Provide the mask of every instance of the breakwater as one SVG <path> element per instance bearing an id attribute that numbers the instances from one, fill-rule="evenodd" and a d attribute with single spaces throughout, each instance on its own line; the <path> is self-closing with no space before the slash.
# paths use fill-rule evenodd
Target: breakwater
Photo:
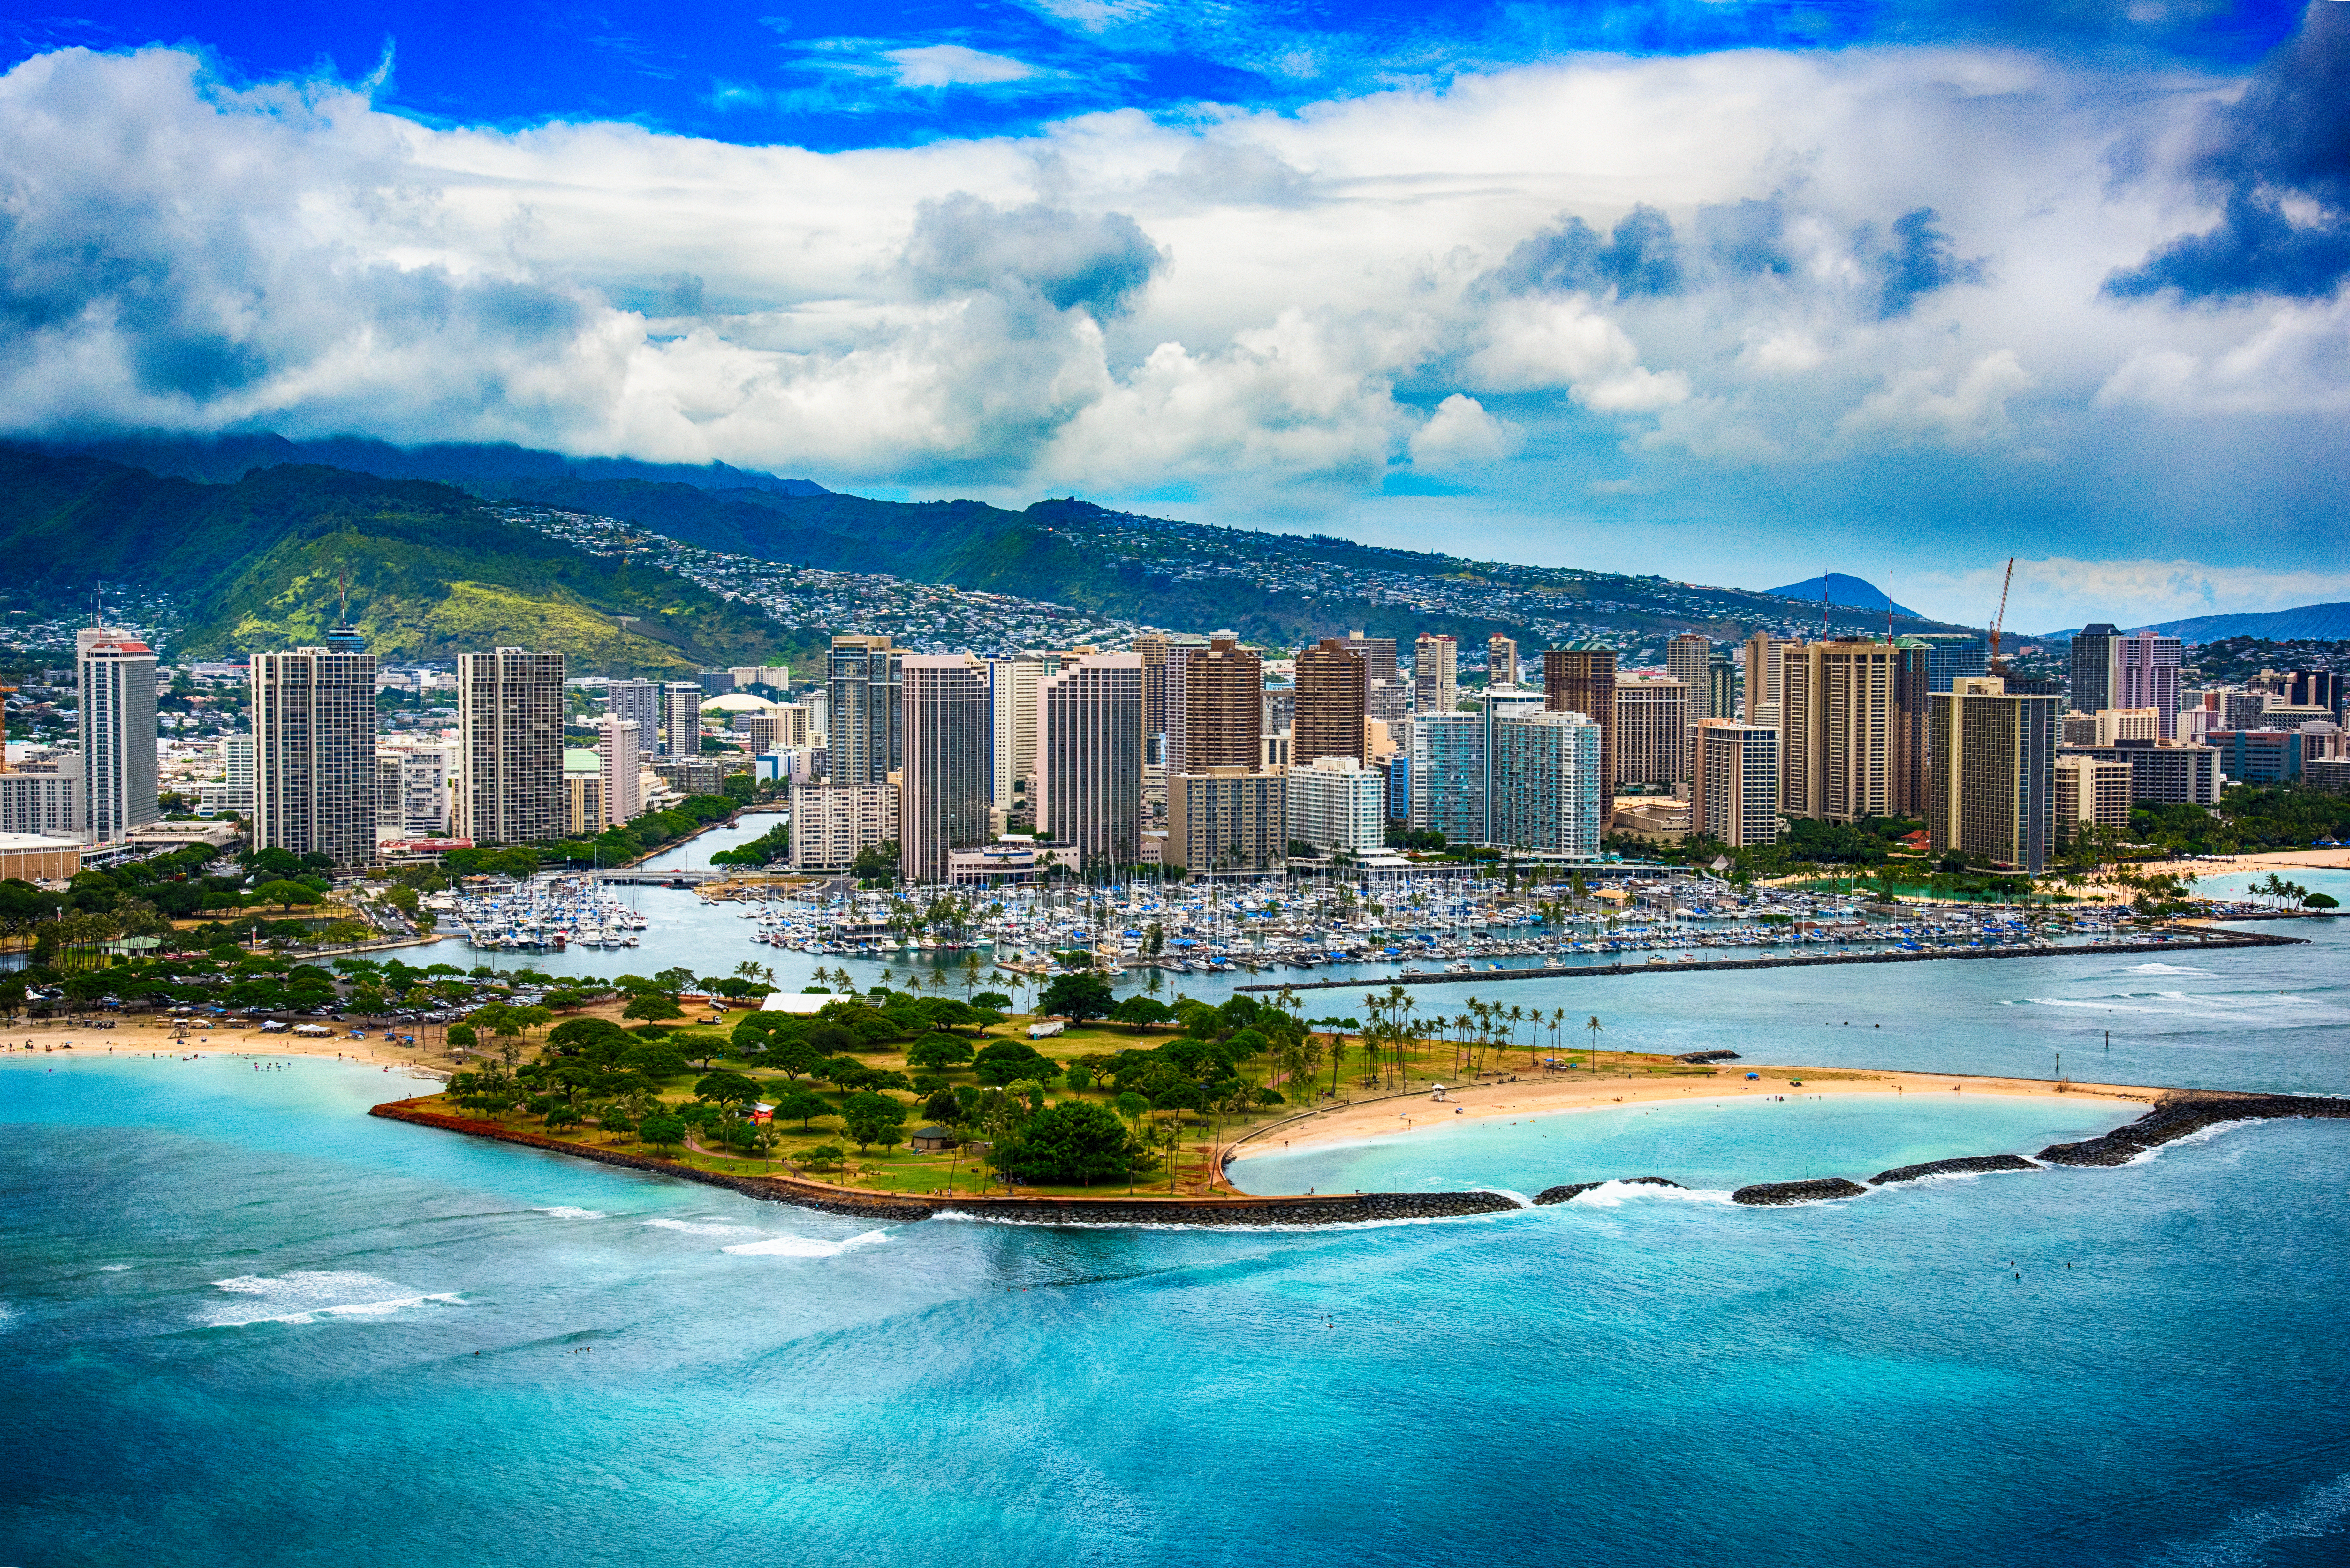
<path id="1" fill-rule="evenodd" d="M 1829 1178 L 1773 1183 L 1754 1184 L 1738 1189 L 1731 1195 L 1733 1203 L 1751 1206 L 1783 1206 L 1865 1196 L 1868 1189 L 1843 1178 Z"/>
<path id="2" fill-rule="evenodd" d="M 1867 1185 L 1874 1187 L 1893 1185 L 1939 1175 L 1967 1174 L 2034 1170 L 2042 1168 L 2030 1160 L 2015 1155 L 1992 1155 L 1947 1159 L 1911 1165 L 1887 1170 L 1868 1179 Z"/>
<path id="3" fill-rule="evenodd" d="M 1312 980 L 1234 986 L 1237 992 L 1273 992 L 1317 989 L 1361 989 L 1366 985 L 1479 984 L 1541 979 L 1596 978 L 1779 968 L 2108 955 L 2131 953 L 2201 951 L 2221 949 L 2305 945 L 2307 940 L 2250 932 L 2230 932 L 2217 936 L 2199 934 L 2171 940 L 2099 943 L 2075 946 L 1934 950 L 1920 951 L 1796 954 L 1775 958 L 1695 960 L 1482 970 L 1467 972 L 1404 973 L 1339 980 Z"/>
<path id="4" fill-rule="evenodd" d="M 1447 1218 L 1515 1210 L 1523 1206 L 1513 1198 L 1490 1191 L 1216 1197 L 1134 1194 L 1097 1198 L 960 1194 L 952 1196 L 881 1193 L 835 1186 L 789 1175 L 754 1176 L 710 1171 L 652 1157 L 567 1141 L 489 1122 L 419 1109 L 412 1101 L 374 1106 L 369 1115 L 702 1183 L 764 1200 L 863 1218 L 911 1222 L 948 1214 L 1030 1224 L 1237 1226 L 1355 1224 L 1391 1220 Z"/>
<path id="5" fill-rule="evenodd" d="M 2117 1167 L 2146 1152 L 2209 1127 L 2240 1121 L 2278 1119 L 2350 1119 L 2350 1098 L 2276 1095 L 2239 1095 L 2183 1097 L 2164 1101 L 2134 1122 L 2094 1139 L 2044 1147 L 2035 1158 L 2049 1164 L 2091 1167 Z"/>

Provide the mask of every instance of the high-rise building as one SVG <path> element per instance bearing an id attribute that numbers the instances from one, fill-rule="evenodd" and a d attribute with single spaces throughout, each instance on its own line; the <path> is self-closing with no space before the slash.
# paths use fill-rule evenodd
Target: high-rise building
<path id="1" fill-rule="evenodd" d="M 1197 872 L 1268 869 L 1284 863 L 1287 840 L 1287 780 L 1285 774 L 1220 766 L 1204 772 L 1170 774 L 1168 780 L 1169 811 L 1167 836 L 1161 853 L 1163 863 Z"/>
<path id="2" fill-rule="evenodd" d="M 1975 633 L 1919 633 L 1898 640 L 1921 645 L 1926 649 L 1926 673 L 1929 693 L 1950 691 L 1952 680 L 1960 676 L 1979 676 L 1987 672 L 1987 647 L 1984 636 Z"/>
<path id="3" fill-rule="evenodd" d="M 1153 631 L 1137 635 L 1133 649 L 1143 660 L 1144 682 L 1144 726 L 1147 760 L 1163 764 L 1166 759 L 1166 737 L 1177 719 L 1170 717 L 1169 700 L 1169 666 L 1175 649 L 1204 645 L 1201 639 Z"/>
<path id="4" fill-rule="evenodd" d="M 220 743 L 224 774 L 221 791 L 213 809 L 250 817 L 255 805 L 255 745 L 253 735 L 249 733 L 224 735 Z"/>
<path id="5" fill-rule="evenodd" d="M 1679 679 L 1624 680 L 1617 683 L 1614 692 L 1614 777 L 1608 781 L 1609 789 L 1627 784 L 1679 784 L 1688 779 L 1688 725 L 1690 719 L 1690 687 Z"/>
<path id="6" fill-rule="evenodd" d="M 79 754 L 62 751 L 47 756 L 19 762 L 0 774 L 0 835 L 25 835 L 53 839 L 76 840 L 82 835 L 80 803 L 81 769 Z M 245 811 L 250 811 L 250 782 L 248 776 Z"/>
<path id="7" fill-rule="evenodd" d="M 899 786 L 891 782 L 868 785 L 797 785 L 791 792 L 789 864 L 794 872 L 837 872 L 850 869 L 859 854 L 899 840 Z"/>
<path id="8" fill-rule="evenodd" d="M 2060 752 L 2054 763 L 2054 838 L 2058 846 L 2090 834 L 2095 828 L 2127 829 L 2134 799 L 2133 766 L 2125 760 L 2089 753 Z"/>
<path id="9" fill-rule="evenodd" d="M 902 764 L 902 722 L 900 703 L 900 670 L 905 654 L 893 649 L 888 637 L 840 635 L 832 639 L 828 659 L 827 721 L 832 780 L 842 784 L 879 784 Z"/>
<path id="10" fill-rule="evenodd" d="M 1784 815 L 1838 822 L 1914 814 L 1924 807 L 1925 650 L 1857 639 L 1780 645 L 1780 808 Z"/>
<path id="11" fill-rule="evenodd" d="M 1600 727 L 1583 714 L 1513 704 L 1499 708 L 1491 722 L 1488 844 L 1542 854 L 1597 860 L 1602 852 L 1603 813 L 1610 790 L 1603 773 Z"/>
<path id="12" fill-rule="evenodd" d="M 1287 836 L 1326 853 L 1365 854 L 1383 846 L 1386 823 L 1386 780 L 1382 774 L 1346 756 L 1325 756 L 1287 773 Z"/>
<path id="13" fill-rule="evenodd" d="M 608 822 L 622 826 L 642 815 L 639 753 L 636 727 L 631 721 L 608 715 L 598 726 L 597 750 L 602 784 L 602 802 Z"/>
<path id="14" fill-rule="evenodd" d="M 320 646 L 255 655 L 250 663 L 251 702 L 255 748 L 255 846 L 299 855 L 324 854 L 337 866 L 362 866 L 376 863 L 380 784 L 377 765 L 376 657 L 367 653 L 332 653 Z"/>
<path id="15" fill-rule="evenodd" d="M 2289 705 L 2320 707 L 2340 715 L 2350 703 L 2350 679 L 2335 672 L 2317 670 L 2295 670 L 2287 673 L 2283 696 Z"/>
<path id="16" fill-rule="evenodd" d="M 450 834 L 451 748 L 442 744 L 404 736 L 379 739 L 377 752 L 379 789 L 378 822 L 389 836 L 401 838 L 436 838 Z"/>
<path id="17" fill-rule="evenodd" d="M 161 815 L 157 784 L 156 657 L 146 643 L 131 632 L 97 626 L 78 632 L 78 724 L 82 773 L 78 836 L 88 844 L 120 842 L 134 828 L 158 821 Z"/>
<path id="18" fill-rule="evenodd" d="M 1265 686 L 1263 695 L 1263 729 L 1268 742 L 1274 733 L 1289 733 L 1295 727 L 1298 691 L 1295 683 L 1275 683 Z"/>
<path id="19" fill-rule="evenodd" d="M 605 781 L 598 748 L 567 748 L 564 754 L 563 785 L 566 835 L 575 838 L 595 836 L 612 825 L 605 793 Z"/>
<path id="20" fill-rule="evenodd" d="M 610 680 L 606 687 L 607 711 L 613 716 L 636 724 L 639 745 L 643 755 L 654 755 L 662 720 L 660 685 L 650 680 L 633 679 Z"/>
<path id="21" fill-rule="evenodd" d="M 565 678 L 563 655 L 502 647 L 491 652 L 461 654 L 458 662 L 459 755 L 458 835 L 482 844 L 520 844 L 561 838 L 567 829 L 564 777 Z"/>
<path id="22" fill-rule="evenodd" d="M 2093 730 L 2085 743 L 2101 747 L 2113 746 L 2126 741 L 2147 742 L 2168 738 L 2160 734 L 2161 714 L 2151 707 L 2132 709 L 2104 709 L 2092 717 Z"/>
<path id="23" fill-rule="evenodd" d="M 1693 693 L 1703 691 L 1705 669 L 1713 650 L 1712 640 L 1699 633 L 1684 633 L 1675 636 L 1667 645 L 1667 672 L 1669 677 L 1683 683 Z"/>
<path id="24" fill-rule="evenodd" d="M 1997 866 L 2036 874 L 2044 868 L 2052 834 L 2054 803 L 2053 731 L 2056 696 L 2010 695 L 2001 676 L 1958 677 L 1951 692 L 1930 695 L 1929 830 L 1936 855 L 1956 852 L 1985 857 Z"/>
<path id="25" fill-rule="evenodd" d="M 1498 796 L 1509 784 L 1495 775 L 1498 723 L 1544 711 L 1545 697 L 1528 689 L 1489 689 L 1478 694 L 1475 711 L 1416 716 L 1412 727 L 1412 828 L 1442 832 L 1449 843 L 1481 845 L 1493 843 L 1495 812 L 1506 810 Z M 1610 793 L 1602 782 L 1599 795 L 1603 813 Z"/>
<path id="26" fill-rule="evenodd" d="M 1359 629 L 1351 631 L 1345 646 L 1363 661 L 1366 678 L 1366 714 L 1373 721 L 1388 723 L 1399 722 L 1407 714 L 1409 704 L 1399 670 L 1397 641 L 1392 638 L 1371 638 Z"/>
<path id="27" fill-rule="evenodd" d="M 1736 664 L 1727 653 L 1716 651 L 1709 655 L 1702 685 L 1692 692 L 1692 709 L 1700 718 L 1734 719 L 1738 717 L 1738 672 Z"/>
<path id="28" fill-rule="evenodd" d="M 1044 657 L 1019 657 L 988 661 L 991 716 L 991 800 L 999 809 L 1011 805 L 1024 783 L 1033 786 L 1038 765 L 1039 722 L 1039 683 L 1060 669 L 1059 660 Z"/>
<path id="29" fill-rule="evenodd" d="M 1494 633 L 1487 639 L 1488 683 L 1492 685 L 1516 685 L 1521 663 L 1516 639 Z"/>
<path id="30" fill-rule="evenodd" d="M 705 694 L 699 682 L 672 681 L 662 683 L 660 690 L 661 739 L 659 755 L 672 761 L 702 755 L 701 705 Z"/>
<path id="31" fill-rule="evenodd" d="M 900 876 L 916 883 L 946 883 L 950 878 L 950 852 L 986 845 L 991 832 L 989 749 L 992 730 L 987 665 L 969 655 L 899 655 L 902 765 L 899 779 Z"/>
<path id="32" fill-rule="evenodd" d="M 1601 726 L 1602 777 L 1612 782 L 1617 775 L 1615 722 L 1616 718 L 1617 654 L 1610 649 L 1588 646 L 1545 650 L 1543 657 L 1544 698 L 1550 711 L 1581 712 Z M 1602 830 L 1612 823 L 1612 784 L 1602 791 Z"/>
<path id="33" fill-rule="evenodd" d="M 2074 635 L 2070 648 L 2069 702 L 2073 711 L 2091 712 L 2117 705 L 2112 687 L 2113 644 L 2121 636 L 2113 622 L 2087 624 Z"/>
<path id="34" fill-rule="evenodd" d="M 1296 661 L 1296 699 L 1292 760 L 1294 766 L 1305 766 L 1324 756 L 1345 756 L 1367 765 L 1366 721 L 1366 662 L 1339 639 L 1326 639 L 1300 653 Z"/>
<path id="35" fill-rule="evenodd" d="M 1139 654 L 1112 653 L 1090 655 L 1041 682 L 1038 699 L 1040 728 L 1034 801 L 1037 828 L 1076 853 L 1080 866 L 1130 866 L 1139 861 L 1142 777 L 1143 668 Z"/>
<path id="36" fill-rule="evenodd" d="M 1169 725 L 1166 764 L 1169 776 L 1229 767 L 1253 770 L 1262 753 L 1264 680 L 1262 656 L 1240 646 L 1234 632 L 1216 631 L 1206 647 L 1175 647 L 1169 649 Z"/>
<path id="37" fill-rule="evenodd" d="M 2158 715 L 2158 734 L 2164 740 L 2176 740 L 2179 696 L 2179 675 L 2183 654 L 2182 639 L 2147 632 L 2130 634 L 2112 639 L 2107 706 L 2126 710 L 2154 710 Z"/>
<path id="38" fill-rule="evenodd" d="M 737 689 L 753 686 L 763 686 L 780 692 L 787 688 L 789 683 L 789 667 L 782 665 L 765 666 L 733 667 L 730 671 Z"/>
<path id="39" fill-rule="evenodd" d="M 705 697 L 714 697 L 725 694 L 733 691 L 738 683 L 731 669 L 705 669 L 697 671 L 695 682 Z"/>
<path id="40" fill-rule="evenodd" d="M 1774 844 L 1779 835 L 1778 736 L 1768 727 L 1742 722 L 1734 719 L 1708 716 L 1690 725 L 1690 831 L 1734 847 Z"/>
<path id="41" fill-rule="evenodd" d="M 1456 640 L 1448 635 L 1424 634 L 1416 639 L 1413 680 L 1413 703 L 1416 713 L 1449 713 L 1454 710 L 1458 698 L 1458 649 Z"/>

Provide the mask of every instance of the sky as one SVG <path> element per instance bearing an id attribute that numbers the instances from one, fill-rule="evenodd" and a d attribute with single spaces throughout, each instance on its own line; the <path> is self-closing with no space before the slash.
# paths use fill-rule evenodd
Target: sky
<path id="1" fill-rule="evenodd" d="M 882 497 L 1085 498 L 1163 515 L 1754 588 L 1846 571 L 1940 618 L 1983 623 L 2016 556 L 2010 626 L 2043 629 L 2350 600 L 2350 5 L 2065 0 L 2025 4 L 1264 5 L 1101 0 L 935 5 L 409 6 L 103 4 L 0 20 L 0 432 L 44 438 L 145 430 L 514 441 L 579 453 L 748 465 Z"/>

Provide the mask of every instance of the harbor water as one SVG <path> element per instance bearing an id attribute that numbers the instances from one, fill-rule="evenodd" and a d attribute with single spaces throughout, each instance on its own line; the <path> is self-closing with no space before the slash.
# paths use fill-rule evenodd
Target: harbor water
<path id="1" fill-rule="evenodd" d="M 1613 1188 L 1567 1205 L 1472 1220 L 1318 1231 L 1201 1231 L 859 1221 L 364 1116 L 367 1105 L 412 1089 L 396 1075 L 304 1060 L 283 1071 L 121 1054 L 0 1060 L 0 1563 L 36 1564 L 458 1564 L 951 1560 L 999 1564 L 1576 1563 L 1611 1568 L 1715 1562 L 1761 1568 L 2339 1563 L 2350 1554 L 2350 1351 L 2336 1321 L 2350 1287 L 2345 1126 L 2284 1122 L 2217 1128 L 2126 1168 L 1933 1180 L 1843 1204 L 1759 1210 L 1724 1202 L 1721 1184 L 1821 1172 L 1859 1177 L 1926 1150 L 2026 1149 L 2113 1114 L 2091 1104 L 1669 1106 L 1307 1157 L 1320 1186 L 1540 1186 L 1662 1168 L 1697 1190 Z M 2158 973 L 2131 955 L 1555 982 L 1634 1045 L 1699 1040 L 1781 1060 L 2012 1071 L 2113 1042 L 2111 1077 L 2350 1093 L 2340 927 L 2303 921 L 2311 947 L 2222 952 Z"/>

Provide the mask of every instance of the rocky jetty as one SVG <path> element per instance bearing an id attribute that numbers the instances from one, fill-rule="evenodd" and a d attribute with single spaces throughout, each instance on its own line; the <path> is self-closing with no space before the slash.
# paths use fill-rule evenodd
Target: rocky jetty
<path id="1" fill-rule="evenodd" d="M 1731 1194 L 1732 1202 L 1752 1206 L 1784 1206 L 1865 1196 L 1869 1189 L 1844 1179 L 1835 1178 L 1751 1185 L 1738 1189 Z"/>
<path id="2" fill-rule="evenodd" d="M 1893 1168 L 1868 1179 L 1867 1185 L 1877 1187 L 1910 1181 L 1937 1175 L 2036 1170 L 2042 1168 L 2020 1156 L 2003 1154 L 1946 1159 Z"/>
<path id="3" fill-rule="evenodd" d="M 1609 1183 L 1603 1180 L 1554 1186 L 1544 1189 L 1532 1199 L 1534 1206 L 1549 1206 L 1566 1202 L 1584 1193 Z M 1647 1185 L 1679 1189 L 1683 1185 L 1656 1175 L 1629 1179 L 1611 1179 L 1627 1185 Z"/>
<path id="4" fill-rule="evenodd" d="M 2122 1165 L 2144 1152 L 2214 1126 L 2247 1120 L 2312 1118 L 2350 1119 L 2350 1098 L 2270 1095 L 2182 1096 L 2162 1103 L 2135 1121 L 2093 1140 L 2050 1146 L 2036 1156 L 2043 1162 L 2069 1166 L 2110 1167 Z"/>
<path id="5" fill-rule="evenodd" d="M 1674 1059 L 1681 1063 L 1696 1064 L 1741 1060 L 1740 1054 L 1731 1050 L 1723 1049 L 1695 1052 L 1679 1054 Z"/>

